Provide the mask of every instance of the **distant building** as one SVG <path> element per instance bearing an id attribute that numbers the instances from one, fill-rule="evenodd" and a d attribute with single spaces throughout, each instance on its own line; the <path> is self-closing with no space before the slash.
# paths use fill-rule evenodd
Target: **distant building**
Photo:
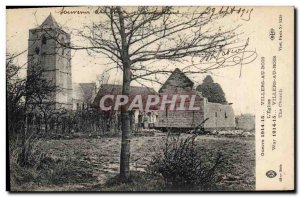
<path id="1" fill-rule="evenodd" d="M 251 114 L 242 114 L 236 117 L 236 128 L 239 129 L 246 131 L 255 131 L 255 116 Z"/>
<path id="2" fill-rule="evenodd" d="M 93 103 L 93 107 L 97 109 L 97 111 L 103 113 L 103 117 L 109 119 L 115 119 L 107 122 L 114 123 L 116 125 L 110 125 L 109 128 L 115 130 L 114 126 L 120 128 L 120 110 L 116 111 L 112 110 L 103 111 L 100 108 L 100 101 L 103 96 L 108 95 L 112 95 L 115 97 L 118 95 L 122 95 L 122 85 L 106 84 L 102 84 L 99 89 Z M 153 106 L 148 112 L 142 111 L 137 108 L 133 108 L 130 114 L 131 120 L 131 128 L 134 130 L 140 128 L 145 128 L 154 127 L 154 124 L 157 114 L 153 112 L 157 110 L 156 106 Z M 136 95 L 141 95 L 143 106 L 145 106 L 149 94 L 150 95 L 159 95 L 153 88 L 134 86 L 130 87 L 129 99 L 131 102 Z M 114 108 L 115 100 L 106 99 L 104 103 L 105 106 L 112 106 L 112 109 Z"/>
<path id="3" fill-rule="evenodd" d="M 70 41 L 70 35 L 61 28 L 59 26 L 51 14 L 46 18 L 46 19 L 39 27 L 29 30 L 28 51 L 28 71 L 27 75 L 30 75 L 33 70 L 39 67 L 43 70 L 43 77 L 45 78 L 56 87 L 55 92 L 50 96 L 42 101 L 44 103 L 51 103 L 54 109 L 58 109 L 62 108 L 67 109 L 72 109 L 72 85 L 71 62 L 71 56 L 70 49 L 63 46 L 69 45 Z"/>
<path id="4" fill-rule="evenodd" d="M 93 102 L 93 106 L 97 108 L 99 108 L 99 103 L 102 97 L 106 95 L 114 95 L 112 96 L 122 95 L 122 85 L 108 84 L 102 84 L 99 89 L 95 98 Z M 141 95 L 143 104 L 144 103 L 146 103 L 148 95 L 158 95 L 158 94 L 153 88 L 137 86 L 130 86 L 130 88 L 129 99 L 132 100 L 133 99 L 135 95 Z M 110 103 L 113 107 L 114 102 Z M 105 101 L 109 102 L 108 99 Z"/>
<path id="5" fill-rule="evenodd" d="M 73 83 L 73 90 L 72 94 L 73 102 L 73 110 L 80 110 L 91 109 L 91 105 L 94 100 L 95 97 L 97 92 L 96 91 L 96 84 L 94 83 Z"/>

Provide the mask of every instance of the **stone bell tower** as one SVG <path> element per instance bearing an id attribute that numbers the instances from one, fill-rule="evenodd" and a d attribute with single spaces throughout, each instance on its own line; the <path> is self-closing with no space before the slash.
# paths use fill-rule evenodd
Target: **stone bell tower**
<path id="1" fill-rule="evenodd" d="M 29 75 L 31 70 L 38 66 L 42 69 L 42 75 L 44 79 L 51 84 L 55 85 L 55 92 L 45 99 L 44 99 L 43 103 L 53 103 L 53 108 L 58 109 L 64 108 L 65 109 L 72 109 L 72 85 L 71 62 L 71 53 L 70 48 L 66 47 L 70 45 L 70 35 L 64 31 L 50 14 L 40 26 L 36 28 L 29 30 L 28 57 L 28 71 L 27 75 Z"/>

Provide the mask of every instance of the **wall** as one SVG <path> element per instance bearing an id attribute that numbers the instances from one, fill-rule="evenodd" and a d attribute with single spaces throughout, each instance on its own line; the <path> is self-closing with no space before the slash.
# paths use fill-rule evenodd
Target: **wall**
<path id="1" fill-rule="evenodd" d="M 168 109 L 158 111 L 158 118 L 157 122 L 156 127 L 179 128 L 188 128 L 190 129 L 200 125 L 203 121 L 204 113 L 203 102 L 203 98 L 199 95 L 197 95 L 195 99 L 194 107 L 198 107 L 201 109 L 199 110 L 166 110 Z M 178 99 L 176 103 L 176 105 L 175 109 L 180 106 L 180 99 Z M 189 105 L 190 105 L 189 101 L 185 103 L 185 107 L 188 109 Z M 191 91 L 189 93 L 193 95 Z"/>
<path id="2" fill-rule="evenodd" d="M 158 118 L 157 122 L 155 126 L 159 128 L 187 128 L 191 129 L 197 126 L 202 123 L 203 117 L 203 112 L 199 111 L 159 111 L 158 114 Z"/>
<path id="3" fill-rule="evenodd" d="M 204 127 L 206 130 L 221 129 L 234 129 L 235 127 L 235 117 L 233 109 L 231 105 L 227 105 L 216 103 L 212 103 L 208 102 L 206 98 L 204 98 L 204 119 L 209 119 L 204 123 Z"/>
<path id="4" fill-rule="evenodd" d="M 57 80 L 56 83 L 59 89 L 57 93 L 56 99 L 58 103 L 62 103 L 64 107 L 68 109 L 72 109 L 73 106 L 72 101 L 72 85 L 71 64 L 71 56 L 70 49 L 68 49 L 62 46 L 58 43 L 57 42 L 56 51 L 56 70 L 57 68 L 56 76 Z M 57 39 L 62 43 L 70 43 L 70 38 L 68 34 L 64 32 L 58 30 L 58 32 Z"/>
<path id="5" fill-rule="evenodd" d="M 49 98 L 48 100 L 56 102 L 55 108 L 60 108 L 62 107 L 68 109 L 72 109 L 72 86 L 71 63 L 71 58 L 70 49 L 65 49 L 54 39 L 51 37 L 55 37 L 60 40 L 61 39 L 66 43 L 70 43 L 70 36 L 66 33 L 59 29 L 48 29 L 46 34 L 44 30 L 36 28 L 38 29 L 32 29 L 29 31 L 28 50 L 28 75 L 30 75 L 30 70 L 31 70 L 38 66 L 44 69 L 43 76 L 47 80 L 57 86 L 56 93 L 53 97 Z"/>

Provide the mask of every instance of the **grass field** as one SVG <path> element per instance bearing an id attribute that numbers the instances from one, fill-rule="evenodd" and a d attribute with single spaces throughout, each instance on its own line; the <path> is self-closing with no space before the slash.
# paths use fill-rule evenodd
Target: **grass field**
<path id="1" fill-rule="evenodd" d="M 15 169 L 11 172 L 19 172 L 11 175 L 12 190 L 17 191 L 105 191 L 128 190 L 132 191 L 159 190 L 163 190 L 162 181 L 156 177 L 149 177 L 145 171 L 152 155 L 159 151 L 164 144 L 166 134 L 162 133 L 158 133 L 154 136 L 146 136 L 134 137 L 131 141 L 131 169 L 137 180 L 127 185 L 117 185 L 107 184 L 118 174 L 119 168 L 120 138 L 83 138 L 71 139 L 49 140 L 38 140 L 37 149 L 46 154 L 46 159 L 40 167 L 34 172 L 28 172 L 20 176 L 21 169 Z M 208 153 L 221 152 L 224 156 L 227 162 L 222 165 L 222 170 L 219 174 L 221 181 L 215 185 L 216 190 L 255 190 L 255 143 L 254 138 L 229 137 L 211 136 L 198 136 L 196 140 L 200 150 Z"/>

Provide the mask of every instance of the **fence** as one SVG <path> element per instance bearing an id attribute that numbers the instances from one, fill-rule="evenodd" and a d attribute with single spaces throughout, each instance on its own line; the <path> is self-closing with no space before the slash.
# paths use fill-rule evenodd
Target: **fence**
<path id="1" fill-rule="evenodd" d="M 27 131 L 31 133 L 35 133 L 39 135 L 50 134 L 61 134 L 78 133 L 76 132 L 85 133 L 91 133 L 101 135 L 119 135 L 121 130 L 121 123 L 120 112 L 112 111 L 106 112 L 102 111 L 90 110 L 82 110 L 78 111 L 71 111 L 60 113 L 51 114 L 33 113 L 27 114 L 27 117 L 21 116 L 19 118 L 9 122 L 11 133 L 17 134 L 23 129 L 20 127 L 27 127 Z M 17 123 L 21 125 L 23 126 L 17 126 Z"/>

